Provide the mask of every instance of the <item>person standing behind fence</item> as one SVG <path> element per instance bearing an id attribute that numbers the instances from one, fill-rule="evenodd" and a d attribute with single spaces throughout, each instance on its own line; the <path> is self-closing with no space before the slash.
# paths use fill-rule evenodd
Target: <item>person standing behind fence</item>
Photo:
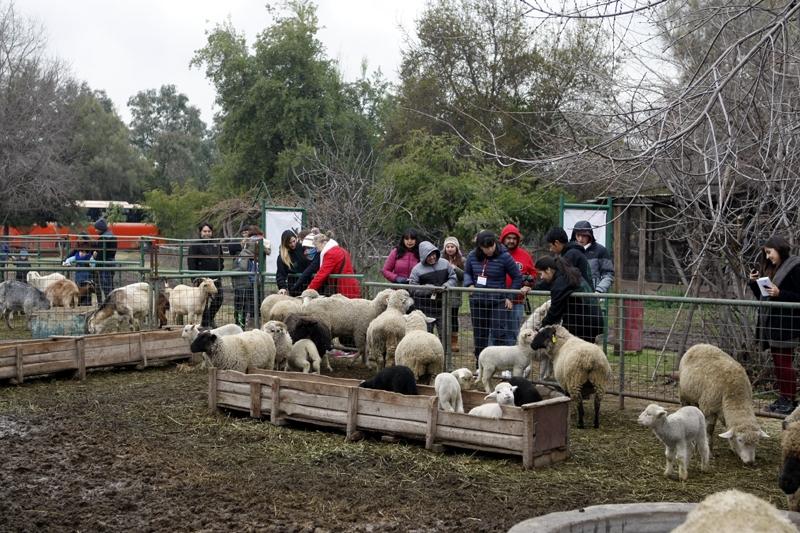
<path id="1" fill-rule="evenodd" d="M 457 279 L 456 273 L 448 261 L 440 257 L 440 251 L 430 242 L 424 241 L 419 244 L 419 252 L 423 260 L 412 268 L 409 279 L 409 285 L 422 285 L 440 288 L 455 287 Z M 434 323 L 437 327 L 441 338 L 443 331 L 441 323 L 443 294 L 431 290 L 415 289 L 412 294 L 416 307 L 425 313 L 427 317 L 433 318 L 437 321 L 428 325 L 428 330 L 432 332 Z"/>
<path id="2" fill-rule="evenodd" d="M 301 232 L 302 237 L 301 244 L 302 252 L 308 264 L 295 282 L 290 288 L 290 293 L 300 294 L 308 287 L 311 280 L 315 274 L 319 271 L 320 261 L 320 255 L 317 251 L 313 242 L 313 237 L 319 232 L 315 228 L 308 232 Z"/>
<path id="3" fill-rule="evenodd" d="M 289 293 L 292 296 L 298 296 L 301 292 L 294 291 L 292 287 L 302 274 L 310 262 L 306 257 L 299 243 L 298 238 L 294 231 L 290 229 L 283 232 L 281 238 L 279 253 L 276 262 L 276 282 L 279 294 L 285 294 Z"/>
<path id="4" fill-rule="evenodd" d="M 244 329 L 248 325 L 254 324 L 254 293 L 256 281 L 255 273 L 256 269 L 255 251 L 256 247 L 256 241 L 243 241 L 242 249 L 234 260 L 233 266 L 233 270 L 239 272 L 248 272 L 247 276 L 242 275 L 232 277 L 232 283 L 234 290 L 234 319 L 235 323 Z"/>
<path id="5" fill-rule="evenodd" d="M 18 252 L 16 256 L 15 266 L 16 268 L 16 280 L 22 282 L 27 282 L 27 274 L 30 269 L 29 253 L 26 247 L 21 247 Z"/>
<path id="6" fill-rule="evenodd" d="M 211 240 L 213 236 L 213 228 L 210 223 L 204 222 L 198 226 L 200 241 L 189 246 L 187 264 L 189 270 L 205 272 L 204 277 L 211 277 L 210 273 L 222 271 L 224 267 L 222 247 Z M 217 276 L 214 281 L 218 292 L 209 299 L 203 314 L 201 326 L 206 327 L 216 327 L 215 320 L 216 315 L 222 304 L 224 296 L 221 277 Z"/>
<path id="7" fill-rule="evenodd" d="M 443 259 L 447 260 L 452 267 L 456 275 L 456 286 L 463 286 L 464 272 L 464 259 L 460 250 L 460 244 L 457 237 L 449 236 L 444 239 L 443 250 Z M 462 301 L 462 293 L 458 292 L 454 292 L 450 294 L 451 312 L 451 352 L 456 353 L 460 352 L 459 341 L 459 318 L 458 314 Z"/>
<path id="8" fill-rule="evenodd" d="M 312 280 L 308 288 L 319 292 L 338 293 L 350 298 L 357 298 L 361 297 L 359 281 L 352 277 L 346 277 L 330 278 L 331 275 L 351 275 L 355 274 L 349 253 L 343 248 L 335 240 L 324 234 L 318 234 L 313 237 L 314 246 L 320 255 L 320 266 L 319 270 Z"/>
<path id="9" fill-rule="evenodd" d="M 562 227 L 551 227 L 545 235 L 545 240 L 549 245 L 549 250 L 553 253 L 558 255 L 566 259 L 568 263 L 577 268 L 590 289 L 590 292 L 594 292 L 594 286 L 591 267 L 589 265 L 584 248 L 576 242 L 570 242 L 565 231 Z"/>
<path id="10" fill-rule="evenodd" d="M 507 336 L 515 339 L 523 319 L 526 296 L 535 282 L 537 273 L 532 256 L 524 249 L 520 245 L 522 237 L 517 227 L 513 224 L 507 224 L 503 229 L 500 236 L 500 240 L 516 263 L 523 277 L 523 285 L 520 290 L 521 294 L 512 299 L 513 308 L 508 312 L 507 331 Z M 506 276 L 506 287 L 511 288 L 511 276 Z"/>
<path id="11" fill-rule="evenodd" d="M 613 285 L 615 273 L 614 268 L 613 261 L 609 252 L 606 247 L 598 243 L 594 236 L 591 222 L 582 220 L 575 223 L 570 240 L 572 242 L 576 242 L 584 248 L 586 258 L 590 268 L 595 292 L 601 293 L 605 293 L 609 291 Z"/>
<path id="12" fill-rule="evenodd" d="M 106 268 L 115 267 L 114 263 L 118 245 L 117 240 L 105 219 L 101 217 L 94 224 L 94 228 L 98 231 L 99 237 L 96 246 L 97 252 L 96 259 L 100 267 L 98 279 L 103 298 L 107 298 L 110 293 L 114 288 L 114 270 L 106 270 Z"/>
<path id="13" fill-rule="evenodd" d="M 75 270 L 74 281 L 77 286 L 81 287 L 92 281 L 92 270 L 96 265 L 96 261 L 95 257 L 97 253 L 91 249 L 91 244 L 85 236 L 80 236 L 78 243 L 78 248 L 68 257 L 63 261 L 62 265 L 79 267 L 82 270 Z M 79 306 L 92 306 L 91 293 L 87 291 L 80 298 Z"/>
<path id="14" fill-rule="evenodd" d="M 796 399 L 796 375 L 793 364 L 793 351 L 800 343 L 800 309 L 786 308 L 764 308 L 759 310 L 757 337 L 764 347 L 768 347 L 773 359 L 775 375 L 780 395 L 778 399 L 767 407 L 768 411 L 778 414 L 789 414 L 797 404 Z M 761 301 L 800 302 L 800 257 L 790 255 L 790 246 L 787 240 L 780 236 L 772 236 L 765 242 L 759 255 L 758 267 L 751 271 L 748 284 L 754 295 Z M 762 296 L 757 280 L 761 277 L 768 277 L 771 282 L 766 295 Z"/>
<path id="15" fill-rule="evenodd" d="M 545 286 L 549 287 L 551 305 L 546 315 L 542 321 L 542 326 L 555 325 L 559 323 L 573 335 L 592 343 L 596 342 L 596 337 L 604 331 L 604 321 L 599 305 L 595 299 L 577 297 L 572 295 L 573 292 L 592 292 L 578 269 L 570 264 L 562 257 L 545 256 L 536 261 L 536 266 L 540 277 Z"/>
<path id="16" fill-rule="evenodd" d="M 466 258 L 464 272 L 464 287 L 474 286 L 479 289 L 506 289 L 506 274 L 512 277 L 511 289 L 521 289 L 522 279 L 520 271 L 515 262 L 502 245 L 498 243 L 496 235 L 489 231 L 482 231 L 476 236 L 475 247 Z M 514 345 L 517 339 L 507 338 L 506 311 L 511 309 L 512 301 L 505 294 L 497 292 L 475 292 L 470 295 L 470 310 L 473 328 L 474 342 L 474 354 L 477 359 L 481 351 L 489 345 L 490 334 L 494 334 L 497 343 L 501 345 Z"/>
<path id="17" fill-rule="evenodd" d="M 409 283 L 410 274 L 412 270 L 421 260 L 421 255 L 419 249 L 419 237 L 417 231 L 410 228 L 405 230 L 395 248 L 392 249 L 385 262 L 382 271 L 383 276 L 390 282 L 401 284 Z"/>

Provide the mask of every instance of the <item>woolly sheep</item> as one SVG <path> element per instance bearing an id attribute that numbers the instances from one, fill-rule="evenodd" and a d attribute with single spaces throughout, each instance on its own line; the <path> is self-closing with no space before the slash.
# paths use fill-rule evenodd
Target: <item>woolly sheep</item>
<path id="1" fill-rule="evenodd" d="M 477 406 L 470 410 L 468 414 L 474 416 L 497 419 L 502 418 L 503 413 L 502 408 L 503 405 L 514 406 L 514 391 L 516 387 L 511 387 L 504 387 L 494 391 L 484 397 L 485 400 L 496 400 L 492 403 L 487 403 Z"/>
<path id="2" fill-rule="evenodd" d="M 783 419 L 782 424 L 782 429 L 786 429 L 790 423 L 800 420 L 800 406 L 798 406 L 788 415 Z"/>
<path id="3" fill-rule="evenodd" d="M 531 329 L 536 332 L 542 327 L 542 322 L 550 308 L 551 304 L 551 300 L 547 299 L 543 304 L 536 308 L 524 323 L 522 327 Z M 539 371 L 540 379 L 546 381 L 551 381 L 554 379 L 552 366 L 548 357 L 538 359 L 540 363 Z M 531 376 L 531 369 L 529 365 L 522 374 L 526 376 Z"/>
<path id="4" fill-rule="evenodd" d="M 789 511 L 800 511 L 800 425 L 795 420 L 788 423 L 784 428 L 781 439 L 782 459 L 782 463 L 779 475 L 779 481 L 778 485 L 787 497 L 787 504 Z"/>
<path id="5" fill-rule="evenodd" d="M 181 337 L 189 342 L 190 345 L 202 331 L 208 331 L 215 334 L 220 337 L 242 333 L 243 329 L 239 326 L 235 324 L 227 324 L 214 329 L 199 326 L 195 324 L 188 324 L 183 327 L 181 334 Z M 210 358 L 204 353 L 202 362 L 198 368 L 201 369 L 211 365 Z"/>
<path id="6" fill-rule="evenodd" d="M 677 458 L 678 466 L 678 477 L 682 480 L 688 479 L 688 467 L 692 446 L 697 450 L 701 461 L 700 467 L 703 472 L 707 471 L 710 453 L 705 428 L 705 418 L 701 410 L 693 406 L 685 406 L 668 415 L 664 408 L 656 404 L 649 404 L 638 417 L 638 423 L 651 429 L 659 440 L 665 445 L 666 465 L 664 473 L 666 477 L 674 477 L 674 463 Z"/>
<path id="7" fill-rule="evenodd" d="M 707 497 L 688 514 L 683 524 L 672 530 L 672 533 L 706 533 L 715 531 L 745 533 L 797 533 L 798 530 L 786 516 L 771 504 L 764 500 L 753 495 L 734 489 L 715 493 Z"/>
<path id="8" fill-rule="evenodd" d="M 438 398 L 439 409 L 444 411 L 462 413 L 464 412 L 460 385 L 458 379 L 451 373 L 444 372 L 437 375 L 434 381 L 434 386 L 436 394 Z"/>
<path id="9" fill-rule="evenodd" d="M 679 365 L 679 396 L 682 405 L 694 405 L 700 408 L 705 417 L 709 447 L 713 449 L 713 435 L 718 416 L 722 417 L 727 430 L 718 436 L 728 440 L 731 448 L 745 464 L 753 464 L 755 460 L 755 450 L 759 439 L 769 437 L 758 425 L 754 414 L 751 385 L 743 367 L 731 357 L 716 346 L 705 344 L 698 344 L 690 348 L 683 356 Z"/>
<path id="10" fill-rule="evenodd" d="M 293 342 L 296 342 L 301 339 L 310 339 L 314 343 L 318 353 L 324 361 L 328 372 L 332 371 L 328 354 L 328 351 L 332 349 L 332 341 L 330 329 L 325 323 L 309 315 L 301 314 L 292 314 L 287 317 L 285 323 Z"/>
<path id="11" fill-rule="evenodd" d="M 287 301 L 294 300 L 294 297 L 284 294 L 270 294 L 264 298 L 260 306 L 260 316 L 266 319 L 270 319 L 272 307 L 277 303 L 283 301 Z"/>
<path id="12" fill-rule="evenodd" d="M 265 318 L 283 322 L 290 314 L 302 312 L 302 299 L 298 298 L 293 298 L 289 300 L 282 300 L 275 303 L 272 307 L 269 315 L 261 315 Z"/>
<path id="13" fill-rule="evenodd" d="M 219 369 L 246 372 L 249 367 L 261 368 L 270 370 L 274 368 L 276 348 L 272 337 L 266 332 L 259 330 L 252 330 L 238 334 L 220 337 L 210 332 L 201 332 L 192 343 L 190 348 L 192 352 L 206 352 L 209 356 L 213 365 Z"/>
<path id="14" fill-rule="evenodd" d="M 271 335 L 275 344 L 276 351 L 275 360 L 275 368 L 286 370 L 288 369 L 288 360 L 291 355 L 293 344 L 292 339 L 287 330 L 285 323 L 275 320 L 270 320 L 263 325 L 261 329 Z"/>
<path id="15" fill-rule="evenodd" d="M 427 324 L 435 319 L 427 318 L 422 311 L 416 310 L 404 317 L 406 324 L 406 333 L 397 345 L 395 353 L 395 360 L 397 365 L 403 365 L 412 369 L 416 379 L 420 380 L 423 376 L 428 376 L 427 384 L 443 369 L 444 355 L 444 350 L 439 337 L 427 331 Z"/>
<path id="16" fill-rule="evenodd" d="M 495 386 L 495 390 L 504 387 L 515 387 L 514 392 L 514 405 L 520 406 L 531 403 L 542 401 L 542 396 L 531 381 L 522 377 L 516 376 L 503 376 L 502 381 Z"/>
<path id="17" fill-rule="evenodd" d="M 583 399 L 594 393 L 594 427 L 599 428 L 600 405 L 608 381 L 611 375 L 611 370 L 607 357 L 600 347 L 572 335 L 562 326 L 545 326 L 537 333 L 531 343 L 531 349 L 542 350 L 552 363 L 555 379 L 571 398 L 576 406 L 578 417 L 578 428 L 584 428 L 584 416 Z"/>
<path id="18" fill-rule="evenodd" d="M 309 294 L 306 290 L 300 297 L 304 297 L 303 312 L 318 319 L 329 327 L 332 336 L 341 338 L 352 338 L 365 366 L 367 366 L 366 351 L 366 333 L 370 322 L 386 309 L 388 298 L 393 291 L 392 289 L 385 289 L 377 294 L 372 300 L 356 298 L 352 299 L 339 295 L 309 299 Z"/>
<path id="19" fill-rule="evenodd" d="M 289 367 L 297 368 L 304 373 L 312 372 L 320 375 L 320 356 L 316 347 L 313 341 L 309 339 L 299 339 L 292 347 L 289 356 L 286 361 L 288 370 Z"/>
<path id="20" fill-rule="evenodd" d="M 465 391 L 470 390 L 474 381 L 474 376 L 472 371 L 468 368 L 460 368 L 450 372 L 455 376 L 459 383 L 462 392 Z"/>
<path id="21" fill-rule="evenodd" d="M 386 309 L 369 324 L 366 335 L 366 348 L 370 366 L 376 365 L 379 369 L 394 364 L 396 346 L 405 335 L 406 323 L 403 317 L 408 309 L 415 303 L 407 290 L 401 289 L 395 291 L 388 297 Z"/>
<path id="22" fill-rule="evenodd" d="M 482 382 L 486 393 L 492 392 L 491 380 L 495 372 L 499 370 L 512 370 L 512 374 L 516 376 L 522 376 L 525 368 L 529 365 L 534 352 L 530 346 L 535 334 L 533 330 L 524 328 L 519 331 L 516 346 L 490 346 L 483 349 L 478 358 L 478 375 L 475 382 Z"/>
<path id="23" fill-rule="evenodd" d="M 417 387 L 413 372 L 408 367 L 402 366 L 395 366 L 382 369 L 372 378 L 362 382 L 358 387 L 365 388 L 383 390 L 409 395 L 418 395 Z"/>

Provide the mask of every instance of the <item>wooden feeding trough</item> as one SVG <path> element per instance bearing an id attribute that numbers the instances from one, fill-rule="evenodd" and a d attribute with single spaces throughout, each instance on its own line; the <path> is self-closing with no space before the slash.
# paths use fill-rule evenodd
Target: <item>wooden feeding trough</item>
<path id="1" fill-rule="evenodd" d="M 565 460 L 568 456 L 569 398 L 561 396 L 518 407 L 503 407 L 504 415 L 498 420 L 476 417 L 465 414 L 440 411 L 433 387 L 419 386 L 419 396 L 408 396 L 390 392 L 359 388 L 358 380 L 289 372 L 258 370 L 248 374 L 211 368 L 209 376 L 209 408 L 213 411 L 223 408 L 248 412 L 253 417 L 269 416 L 271 423 L 279 425 L 291 420 L 344 429 L 349 439 L 361 430 L 425 441 L 426 449 L 438 449 L 441 445 L 521 456 L 525 468 L 541 467 Z M 468 391 L 462 395 L 465 411 L 483 402 L 484 392 Z"/>
<path id="2" fill-rule="evenodd" d="M 31 340 L 0 344 L 0 380 L 14 378 L 18 384 L 23 382 L 25 377 L 48 374 L 65 371 L 74 370 L 81 379 L 85 379 L 86 368 L 128 365 L 138 365 L 145 367 L 155 361 L 165 361 L 192 357 L 188 344 L 181 336 L 181 329 L 171 330 L 160 330 L 68 337 L 55 337 L 45 340 Z"/>

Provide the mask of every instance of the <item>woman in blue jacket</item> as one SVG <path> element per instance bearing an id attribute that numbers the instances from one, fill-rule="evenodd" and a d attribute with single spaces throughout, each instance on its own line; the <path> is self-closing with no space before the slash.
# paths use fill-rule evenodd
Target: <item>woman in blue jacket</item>
<path id="1" fill-rule="evenodd" d="M 498 243 L 496 235 L 489 231 L 482 231 L 477 235 L 475 247 L 466 258 L 464 268 L 464 287 L 472 286 L 478 289 L 506 289 L 506 275 L 512 279 L 510 289 L 520 289 L 522 285 L 522 276 L 519 268 L 504 246 Z M 491 332 L 500 345 L 514 345 L 517 339 L 508 338 L 506 324 L 507 310 L 512 309 L 512 300 L 507 293 L 478 291 L 470 294 L 470 309 L 474 338 L 474 353 L 476 360 L 483 349 L 488 346 L 489 337 Z"/>

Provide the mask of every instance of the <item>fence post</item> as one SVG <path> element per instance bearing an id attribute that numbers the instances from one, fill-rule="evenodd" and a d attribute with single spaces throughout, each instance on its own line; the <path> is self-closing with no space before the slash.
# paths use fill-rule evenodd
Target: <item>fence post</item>
<path id="1" fill-rule="evenodd" d="M 618 328 L 617 339 L 619 366 L 619 386 L 618 405 L 620 410 L 624 410 L 625 384 L 625 355 L 624 334 L 625 330 L 624 307 L 624 301 L 621 299 L 617 299 L 617 316 Z"/>
<path id="2" fill-rule="evenodd" d="M 452 308 L 450 304 L 450 298 L 454 296 L 449 287 L 442 292 L 443 301 L 441 302 L 442 308 L 441 319 L 444 324 L 440 324 L 439 331 L 444 333 L 443 343 L 445 359 L 444 371 L 449 372 L 453 370 L 452 340 Z"/>

